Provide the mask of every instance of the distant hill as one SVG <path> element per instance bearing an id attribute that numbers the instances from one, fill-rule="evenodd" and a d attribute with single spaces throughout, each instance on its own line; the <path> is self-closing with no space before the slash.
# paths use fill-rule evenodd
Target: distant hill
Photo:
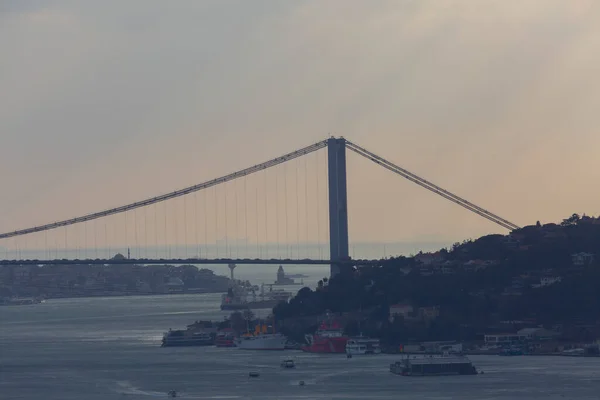
<path id="1" fill-rule="evenodd" d="M 389 306 L 399 303 L 409 305 L 415 315 L 428 307 L 436 307 L 435 322 L 429 322 L 423 334 L 439 338 L 447 332 L 457 332 L 467 328 L 476 330 L 503 320 L 524 320 L 541 324 L 595 323 L 600 317 L 600 218 L 574 215 L 558 223 L 538 224 L 516 230 L 507 235 L 488 235 L 475 240 L 468 240 L 434 253 L 420 253 L 412 257 L 399 257 L 382 260 L 378 266 L 359 266 L 335 276 L 330 280 L 324 279 L 315 291 L 305 287 L 288 303 L 279 305 L 272 310 L 278 320 L 310 315 L 319 315 L 328 310 L 335 313 L 354 312 L 360 309 L 373 309 L 370 319 L 385 327 L 378 334 L 383 335 L 390 332 Z M 397 331 L 407 333 L 407 325 Z"/>

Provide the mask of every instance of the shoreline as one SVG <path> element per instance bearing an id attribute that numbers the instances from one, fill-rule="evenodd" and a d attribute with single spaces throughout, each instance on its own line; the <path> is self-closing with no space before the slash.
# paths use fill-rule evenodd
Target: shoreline
<path id="1" fill-rule="evenodd" d="M 133 293 L 129 292 L 115 293 L 87 294 L 79 295 L 53 296 L 40 298 L 43 300 L 72 299 L 99 298 L 122 297 L 145 296 L 143 297 L 154 296 L 179 295 L 209 294 L 219 294 L 226 293 L 223 291 L 215 291 L 210 290 L 206 291 L 182 292 L 156 293 Z M 19 304 L 4 304 L 0 303 L 0 306 L 10 306 L 21 305 Z M 25 305 L 34 305 L 41 304 L 37 302 L 32 304 L 22 304 Z"/>

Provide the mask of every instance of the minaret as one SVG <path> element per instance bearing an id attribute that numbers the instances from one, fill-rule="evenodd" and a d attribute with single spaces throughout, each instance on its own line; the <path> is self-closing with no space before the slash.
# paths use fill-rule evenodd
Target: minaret
<path id="1" fill-rule="evenodd" d="M 230 277 L 231 281 L 234 281 L 234 270 L 236 267 L 236 265 L 234 264 L 229 264 L 228 266 L 230 270 Z"/>

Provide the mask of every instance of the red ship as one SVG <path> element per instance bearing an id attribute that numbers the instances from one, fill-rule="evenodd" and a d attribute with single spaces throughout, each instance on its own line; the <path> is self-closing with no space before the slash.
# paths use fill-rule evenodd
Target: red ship
<path id="1" fill-rule="evenodd" d="M 235 338 L 233 330 L 229 328 L 222 330 L 218 332 L 216 336 L 215 343 L 216 347 L 235 347 L 234 338 Z"/>
<path id="2" fill-rule="evenodd" d="M 346 344 L 349 338 L 343 334 L 343 330 L 337 322 L 327 324 L 324 321 L 314 335 L 306 335 L 305 337 L 308 344 L 300 349 L 306 352 L 321 353 L 345 353 Z"/>

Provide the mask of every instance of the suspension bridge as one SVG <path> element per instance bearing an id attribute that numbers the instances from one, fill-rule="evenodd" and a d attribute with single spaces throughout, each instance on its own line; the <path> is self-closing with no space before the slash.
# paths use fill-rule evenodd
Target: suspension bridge
<path id="1" fill-rule="evenodd" d="M 348 201 L 346 155 L 348 150 L 479 216 L 508 230 L 519 229 L 517 225 L 443 188 L 344 138 L 332 137 L 265 162 L 186 188 L 128 204 L 59 221 L 7 232 L 0 233 L 0 244 L 4 249 L 4 259 L 0 259 L 0 265 L 125 264 L 313 264 L 330 265 L 332 277 L 344 266 L 373 264 L 380 260 L 351 258 L 348 228 Z M 316 167 L 310 172 L 306 160 L 312 154 L 317 154 Z M 320 150 L 326 150 L 326 174 L 320 167 Z M 323 190 L 327 198 L 325 206 L 321 205 L 318 198 Z M 284 167 L 283 177 L 277 172 L 269 177 L 269 171 Z M 310 201 L 311 193 L 316 194 L 316 200 Z M 315 178 L 312 182 L 308 176 L 314 173 Z M 227 184 L 234 186 L 233 194 Z M 276 188 L 269 190 L 269 182 Z M 287 168 L 294 162 L 296 168 Z M 310 221 L 314 214 L 316 221 Z M 117 252 L 123 256 L 114 257 Z"/>

